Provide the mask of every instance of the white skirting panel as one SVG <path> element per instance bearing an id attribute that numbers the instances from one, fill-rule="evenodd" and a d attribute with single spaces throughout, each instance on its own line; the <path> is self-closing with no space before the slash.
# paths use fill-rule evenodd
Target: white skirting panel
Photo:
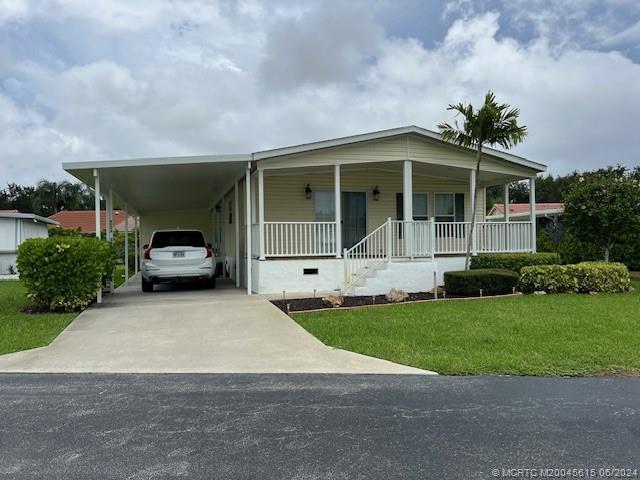
<path id="1" fill-rule="evenodd" d="M 294 293 L 313 293 L 314 289 L 318 293 L 324 293 L 342 289 L 343 284 L 344 268 L 342 259 L 293 259 L 291 260 L 277 260 L 253 261 L 254 283 L 254 290 L 262 294 L 280 294 L 284 291 Z"/>
<path id="2" fill-rule="evenodd" d="M 252 259 L 252 287 L 254 292 L 262 294 L 280 294 L 284 291 L 290 294 L 313 294 L 315 289 L 317 295 L 343 289 L 344 264 L 342 259 L 312 259 L 266 260 Z M 398 288 L 409 292 L 428 291 L 433 288 L 433 273 L 437 271 L 437 283 L 442 286 L 444 272 L 464 269 L 465 258 L 461 256 L 454 257 L 436 257 L 435 261 L 428 260 L 404 261 L 394 261 L 381 268 L 355 288 L 352 294 L 367 295 L 387 293 L 391 288 Z M 246 286 L 246 270 L 244 261 L 241 261 L 240 277 L 242 286 Z"/>

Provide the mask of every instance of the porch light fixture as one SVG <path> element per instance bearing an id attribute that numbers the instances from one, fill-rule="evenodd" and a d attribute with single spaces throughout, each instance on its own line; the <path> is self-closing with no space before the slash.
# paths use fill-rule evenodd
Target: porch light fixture
<path id="1" fill-rule="evenodd" d="M 305 193 L 305 198 L 308 200 L 312 199 L 312 189 L 310 188 L 310 184 L 307 184 L 304 191 Z"/>
<path id="2" fill-rule="evenodd" d="M 377 185 L 373 188 L 372 195 L 374 201 L 378 201 L 380 196 L 380 191 Z"/>

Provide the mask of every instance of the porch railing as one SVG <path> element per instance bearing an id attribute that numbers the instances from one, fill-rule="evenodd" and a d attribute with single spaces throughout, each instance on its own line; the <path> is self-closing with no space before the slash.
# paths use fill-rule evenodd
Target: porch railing
<path id="1" fill-rule="evenodd" d="M 462 255 L 466 253 L 472 222 L 402 221 L 389 219 L 351 248 L 352 257 L 364 258 L 368 255 L 372 258 L 401 258 L 430 257 L 434 255 Z M 336 222 L 264 222 L 264 257 L 328 257 L 337 255 L 336 230 Z M 532 251 L 531 222 L 476 222 L 472 253 L 522 252 Z M 255 224 L 252 228 L 252 254 L 259 256 L 259 225 Z"/>
<path id="2" fill-rule="evenodd" d="M 265 257 L 279 257 L 326 256 L 333 256 L 337 255 L 336 242 L 336 222 L 265 222 L 264 243 Z"/>

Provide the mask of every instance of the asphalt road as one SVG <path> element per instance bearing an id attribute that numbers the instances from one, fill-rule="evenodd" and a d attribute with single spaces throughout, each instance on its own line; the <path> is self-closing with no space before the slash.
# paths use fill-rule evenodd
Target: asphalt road
<path id="1" fill-rule="evenodd" d="M 332 375 L 192 375 L 0 374 L 0 478 L 93 479 L 145 479 L 168 478 L 213 479 L 255 478 L 260 479 L 380 479 L 435 478 L 441 479 L 504 478 L 502 468 L 574 468 L 627 467 L 640 469 L 640 378 L 553 379 L 505 377 L 455 377 Z M 511 471 L 511 478 L 536 478 L 530 473 Z M 615 478 L 609 475 L 583 478 Z"/>

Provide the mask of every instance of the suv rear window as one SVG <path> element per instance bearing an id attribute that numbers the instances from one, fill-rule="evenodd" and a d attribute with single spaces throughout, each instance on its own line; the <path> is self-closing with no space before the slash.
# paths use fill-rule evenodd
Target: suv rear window
<path id="1" fill-rule="evenodd" d="M 176 231 L 171 231 L 155 232 L 153 235 L 151 247 L 154 248 L 158 248 L 178 246 L 203 247 L 205 246 L 205 242 L 203 234 L 199 231 L 178 230 Z"/>

